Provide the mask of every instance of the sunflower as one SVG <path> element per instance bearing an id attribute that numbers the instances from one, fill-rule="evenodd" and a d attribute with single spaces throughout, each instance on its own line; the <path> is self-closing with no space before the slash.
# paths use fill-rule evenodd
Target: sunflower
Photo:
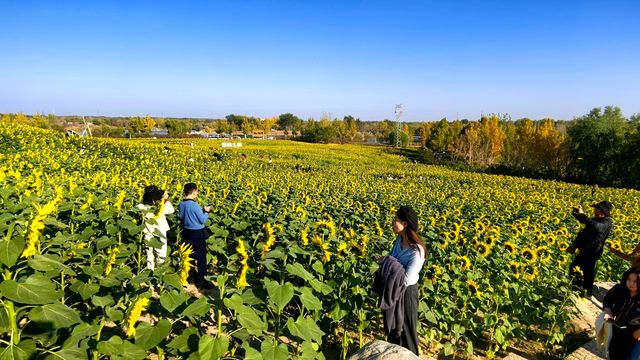
<path id="1" fill-rule="evenodd" d="M 467 256 L 466 255 L 464 256 L 458 256 L 456 259 L 457 264 L 463 268 L 463 270 L 469 270 L 471 267 L 471 262 Z"/>
<path id="2" fill-rule="evenodd" d="M 309 230 L 309 228 L 307 227 L 303 229 L 300 234 L 300 239 L 302 242 L 303 246 L 307 246 L 309 242 L 308 234 Z"/>
<path id="3" fill-rule="evenodd" d="M 440 247 L 444 250 L 445 249 L 449 246 L 450 237 L 450 233 L 446 232 L 443 235 L 445 236 L 438 237 Z"/>
<path id="4" fill-rule="evenodd" d="M 479 285 L 473 280 L 472 279 L 468 279 L 466 282 L 467 285 L 471 293 L 473 294 L 479 299 L 481 298 L 483 294 L 482 293 L 479 289 Z"/>
<path id="5" fill-rule="evenodd" d="M 132 306 L 126 321 L 127 335 L 131 337 L 135 335 L 136 333 L 135 325 L 142 312 L 147 309 L 150 302 L 148 298 L 144 297 L 138 297 Z"/>
<path id="6" fill-rule="evenodd" d="M 530 263 L 534 263 L 536 262 L 538 257 L 536 251 L 532 249 L 528 248 L 524 248 L 521 253 L 524 258 Z"/>
<path id="7" fill-rule="evenodd" d="M 571 270 L 571 272 L 581 278 L 585 276 L 584 275 L 583 270 L 579 267 L 581 266 L 575 265 Z"/>
<path id="8" fill-rule="evenodd" d="M 558 246 L 559 250 L 564 251 L 569 247 L 569 244 L 565 241 L 560 241 L 559 243 L 558 241 Z"/>
<path id="9" fill-rule="evenodd" d="M 516 246 L 512 242 L 508 241 L 506 242 L 505 242 L 503 246 L 510 254 L 514 254 L 516 251 Z"/>
<path id="10" fill-rule="evenodd" d="M 536 267 L 531 264 L 526 264 L 526 265 L 522 267 L 522 276 L 527 280 L 531 281 L 535 280 L 538 275 L 539 271 Z"/>
<path id="11" fill-rule="evenodd" d="M 547 243 L 551 244 L 549 245 L 554 245 L 556 242 L 556 238 L 554 234 L 548 234 L 547 237 Z"/>
<path id="12" fill-rule="evenodd" d="M 479 255 L 485 258 L 490 254 L 491 247 L 486 244 L 482 242 L 478 242 L 475 247 L 476 250 Z"/>
<path id="13" fill-rule="evenodd" d="M 521 264 L 519 262 L 511 260 L 510 262 L 509 260 L 509 270 L 516 275 L 516 279 L 520 277 L 520 272 L 519 272 Z"/>
<path id="14" fill-rule="evenodd" d="M 536 252 L 541 262 L 546 263 L 551 260 L 551 254 L 549 251 L 547 246 L 541 246 L 537 248 L 535 252 Z"/>
<path id="15" fill-rule="evenodd" d="M 444 273 L 443 269 L 439 265 L 435 264 L 437 265 L 432 265 L 427 271 L 427 273 L 431 276 L 427 276 L 433 283 L 437 282 L 442 276 Z"/>

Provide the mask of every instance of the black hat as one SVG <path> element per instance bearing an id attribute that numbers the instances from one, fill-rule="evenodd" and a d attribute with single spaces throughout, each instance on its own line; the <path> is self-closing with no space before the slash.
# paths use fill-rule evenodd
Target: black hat
<path id="1" fill-rule="evenodd" d="M 399 219 L 408 223 L 408 227 L 417 233 L 419 223 L 417 214 L 411 207 L 407 206 L 401 206 L 396 213 L 396 214 Z"/>
<path id="2" fill-rule="evenodd" d="M 162 199 L 162 197 L 165 191 L 161 189 L 154 185 L 149 186 L 145 187 L 142 199 L 142 203 L 148 205 L 152 205 L 156 202 Z"/>
<path id="3" fill-rule="evenodd" d="M 595 204 L 593 204 L 590 206 L 601 210 L 605 215 L 605 216 L 609 217 L 613 206 L 612 205 L 611 203 L 605 200 Z"/>

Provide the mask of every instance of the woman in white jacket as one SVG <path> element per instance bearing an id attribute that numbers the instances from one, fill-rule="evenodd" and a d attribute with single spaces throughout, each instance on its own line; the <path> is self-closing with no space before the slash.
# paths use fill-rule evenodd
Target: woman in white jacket
<path id="1" fill-rule="evenodd" d="M 156 185 L 146 186 L 143 194 L 142 203 L 138 205 L 139 209 L 145 211 L 144 215 L 145 219 L 145 227 L 143 231 L 145 240 L 148 242 L 155 237 L 160 240 L 161 246 L 158 248 L 147 245 L 147 268 L 153 271 L 156 264 L 162 264 L 165 260 L 167 253 L 167 232 L 170 228 L 165 215 L 174 213 L 174 208 L 168 199 L 168 196 L 165 191 L 160 189 Z"/>

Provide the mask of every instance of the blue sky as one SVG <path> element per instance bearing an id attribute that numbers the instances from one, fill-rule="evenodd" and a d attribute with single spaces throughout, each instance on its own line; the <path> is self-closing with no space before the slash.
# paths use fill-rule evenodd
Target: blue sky
<path id="1" fill-rule="evenodd" d="M 289 111 L 303 118 L 318 117 L 325 111 L 338 118 L 349 114 L 368 121 L 394 117 L 394 104 L 403 103 L 405 121 L 465 118 L 476 119 L 482 113 L 508 113 L 515 117 L 570 119 L 586 113 L 595 106 L 619 105 L 627 116 L 640 111 L 640 1 L 299 1 L 6 1 L 0 1 L 0 112 L 11 112 L 98 115 L 137 115 L 203 117 L 222 117 L 231 113 L 268 117 Z"/>

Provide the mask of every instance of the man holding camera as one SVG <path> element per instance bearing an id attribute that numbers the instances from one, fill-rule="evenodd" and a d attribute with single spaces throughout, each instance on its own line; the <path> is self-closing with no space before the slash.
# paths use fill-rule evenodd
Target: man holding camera
<path id="1" fill-rule="evenodd" d="M 598 203 L 590 206 L 594 208 L 594 217 L 588 218 L 581 207 L 574 207 L 572 211 L 572 215 L 585 226 L 578 234 L 572 245 L 566 250 L 574 254 L 577 249 L 577 254 L 570 266 L 570 276 L 572 276 L 574 287 L 578 288 L 582 287 L 586 292 L 586 296 L 591 296 L 595 274 L 595 266 L 597 261 L 602 255 L 605 242 L 612 228 L 612 221 L 610 217 L 610 213 L 612 209 L 612 204 L 607 201 L 602 201 Z"/>

